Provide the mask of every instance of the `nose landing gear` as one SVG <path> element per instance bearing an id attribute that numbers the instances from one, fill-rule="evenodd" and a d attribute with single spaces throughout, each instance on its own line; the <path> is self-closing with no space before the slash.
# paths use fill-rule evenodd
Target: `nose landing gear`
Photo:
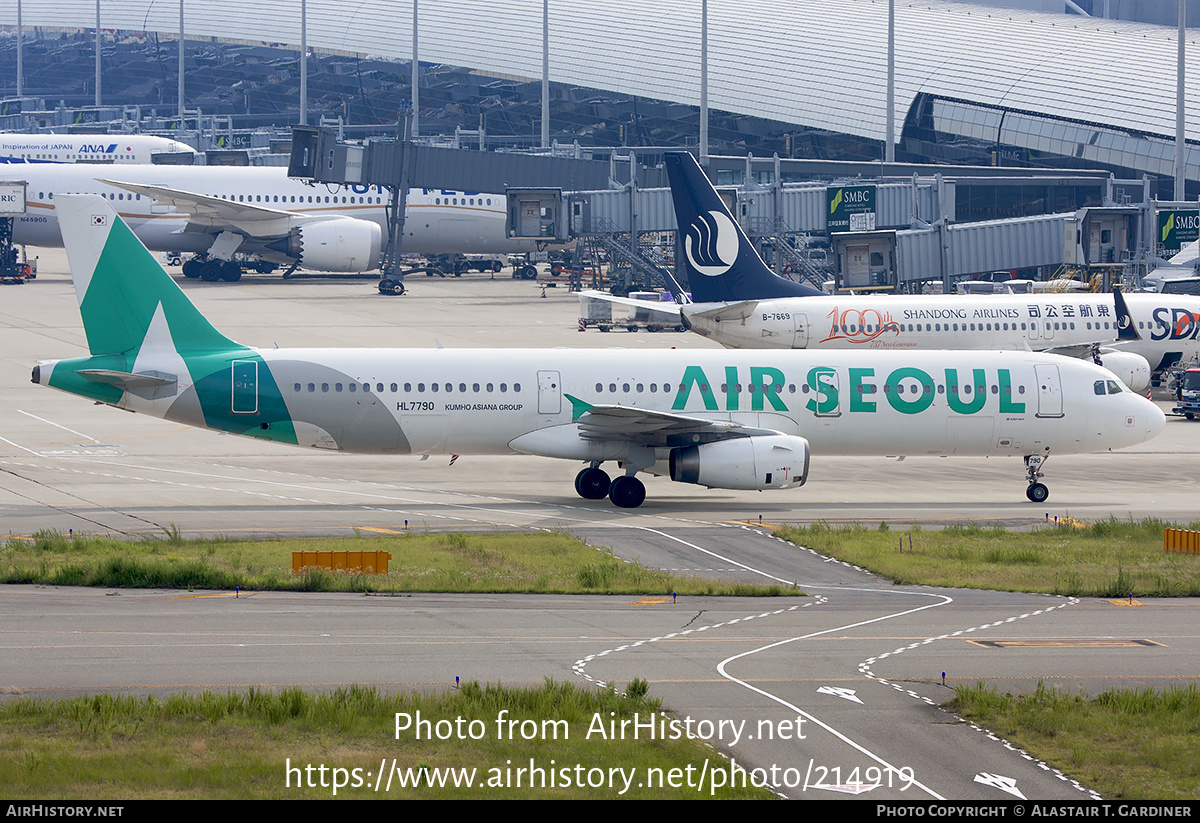
<path id="1" fill-rule="evenodd" d="M 1043 455 L 1026 455 L 1024 459 L 1028 483 L 1026 494 L 1030 502 L 1041 503 L 1048 499 L 1049 492 L 1047 486 L 1038 480 L 1044 476 L 1040 469 L 1048 458 L 1048 453 Z"/>

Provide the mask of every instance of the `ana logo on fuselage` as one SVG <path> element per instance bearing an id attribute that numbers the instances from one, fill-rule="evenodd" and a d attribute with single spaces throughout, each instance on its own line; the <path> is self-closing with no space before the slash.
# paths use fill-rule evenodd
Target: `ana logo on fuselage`
<path id="1" fill-rule="evenodd" d="M 700 274 L 711 277 L 720 276 L 730 269 L 737 257 L 739 244 L 737 230 L 731 219 L 724 214 L 717 211 L 711 211 L 706 214 L 701 214 L 688 230 L 685 242 L 685 252 L 692 267 Z"/>

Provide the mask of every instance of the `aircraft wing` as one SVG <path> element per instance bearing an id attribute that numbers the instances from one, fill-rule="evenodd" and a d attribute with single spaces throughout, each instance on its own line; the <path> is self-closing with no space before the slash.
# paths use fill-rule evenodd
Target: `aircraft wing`
<path id="1" fill-rule="evenodd" d="M 189 216 L 189 228 L 198 228 L 207 231 L 231 230 L 251 237 L 262 238 L 274 237 L 286 234 L 292 226 L 315 219 L 284 210 L 249 203 L 235 202 L 207 195 L 190 192 L 159 185 L 124 182 L 97 178 L 101 182 L 149 197 L 159 203 L 171 205 Z"/>
<path id="2" fill-rule="evenodd" d="M 1057 346 L 1048 348 L 1040 351 L 1053 354 L 1080 359 L 1090 359 L 1095 351 L 1097 346 L 1109 346 L 1114 345 L 1113 339 L 1105 341 L 1099 341 L 1093 344 L 1082 344 L 1066 346 Z"/>
<path id="3" fill-rule="evenodd" d="M 722 303 L 713 308 L 697 310 L 704 306 L 713 304 L 693 303 L 684 308 L 684 314 L 689 317 L 693 316 L 717 322 L 741 322 L 754 313 L 759 303 L 759 300 L 748 300 L 734 303 Z"/>
<path id="4" fill-rule="evenodd" d="M 763 436 L 780 434 L 776 430 L 747 426 L 725 420 L 712 420 L 631 406 L 607 405 L 591 405 L 567 394 L 573 405 L 573 416 L 580 427 L 580 436 L 590 440 L 629 440 L 643 445 L 661 447 L 685 446 L 739 437 Z"/>

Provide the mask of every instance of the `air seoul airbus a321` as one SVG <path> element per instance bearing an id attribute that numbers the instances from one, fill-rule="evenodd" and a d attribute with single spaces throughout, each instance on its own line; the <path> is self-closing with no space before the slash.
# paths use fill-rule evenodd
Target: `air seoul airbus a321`
<path id="1" fill-rule="evenodd" d="M 693 302 L 681 307 L 684 322 L 695 332 L 732 348 L 869 349 L 1032 349 L 1097 360 L 1137 392 L 1146 391 L 1151 373 L 1181 358 L 1188 361 L 1200 351 L 1200 302 L 1186 295 L 1140 294 L 1057 294 L 960 296 L 886 295 L 881 296 L 829 295 L 774 275 L 758 256 L 692 156 L 686 153 L 668 153 L 665 157 Z"/>
<path id="2" fill-rule="evenodd" d="M 63 195 L 57 205 L 90 352 L 89 356 L 37 363 L 32 380 L 94 401 L 191 425 L 300 446 L 379 454 L 531 454 L 584 462 L 574 484 L 579 495 L 634 509 L 646 498 L 640 472 L 713 488 L 758 490 L 799 488 L 808 479 L 810 454 L 826 459 L 841 455 L 1004 455 L 1025 457 L 1029 499 L 1041 502 L 1048 494 L 1039 470 L 1048 455 L 1101 451 L 1142 443 L 1162 430 L 1166 419 L 1157 406 L 1120 385 L 1109 372 L 1089 362 L 1030 352 L 762 351 L 646 351 L 447 349 L 256 349 L 230 341 L 207 322 L 103 198 Z M 600 466 L 615 463 L 620 472 L 613 480 Z"/>

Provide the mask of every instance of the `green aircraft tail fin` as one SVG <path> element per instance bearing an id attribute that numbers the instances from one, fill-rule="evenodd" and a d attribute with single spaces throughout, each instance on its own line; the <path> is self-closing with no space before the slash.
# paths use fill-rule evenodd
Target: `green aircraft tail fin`
<path id="1" fill-rule="evenodd" d="M 163 322 L 170 338 L 169 344 L 178 352 L 201 353 L 241 347 L 218 332 L 200 313 L 105 199 L 92 195 L 60 195 L 55 198 L 55 210 L 67 253 L 90 352 L 94 355 L 126 354 L 135 356 L 151 335 L 152 324 L 158 328 L 154 336 L 161 337 Z M 161 311 L 159 325 L 153 322 Z"/>

